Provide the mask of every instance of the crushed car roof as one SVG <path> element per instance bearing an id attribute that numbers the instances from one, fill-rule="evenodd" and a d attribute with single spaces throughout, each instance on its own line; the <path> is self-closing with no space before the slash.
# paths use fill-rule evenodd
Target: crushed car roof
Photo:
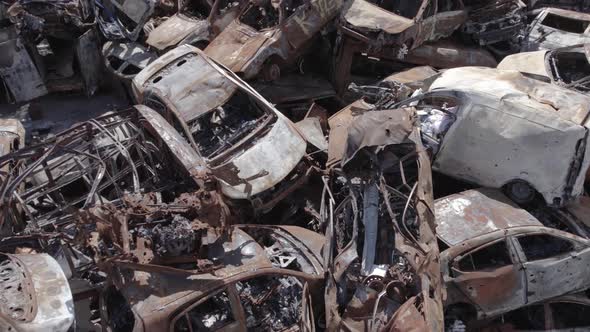
<path id="1" fill-rule="evenodd" d="M 435 200 L 435 210 L 437 229 L 437 236 L 444 242 L 452 246 L 481 235 L 503 229 L 521 226 L 544 226 L 538 220 L 526 211 L 518 207 L 498 190 L 481 188 L 483 189 L 470 190 Z"/>
<path id="2" fill-rule="evenodd" d="M 588 116 L 590 109 L 590 97 L 583 94 L 550 84 L 527 78 L 517 71 L 509 71 L 480 67 L 463 67 L 446 70 L 430 85 L 430 90 L 441 89 L 448 89 L 468 91 L 476 91 L 492 95 L 501 100 L 513 101 L 525 106 L 551 112 L 557 111 L 558 116 L 574 123 L 588 126 Z"/>
<path id="3" fill-rule="evenodd" d="M 183 45 L 167 53 L 152 63 L 137 75 L 134 80 L 137 90 L 147 85 L 151 88 L 158 89 L 161 93 L 174 102 L 176 109 L 185 122 L 189 122 L 208 112 L 227 101 L 239 87 L 218 69 L 200 51 L 193 47 L 187 45 Z M 200 68 L 198 72 L 178 68 L 184 66 L 191 68 Z M 177 75 L 165 75 L 173 70 Z"/>

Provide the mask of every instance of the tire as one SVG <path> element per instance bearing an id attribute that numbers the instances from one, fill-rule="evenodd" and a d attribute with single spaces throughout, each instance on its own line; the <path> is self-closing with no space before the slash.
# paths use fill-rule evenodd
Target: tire
<path id="1" fill-rule="evenodd" d="M 519 180 L 509 183 L 505 188 L 506 193 L 509 197 L 511 199 L 518 204 L 524 204 L 529 203 L 535 198 L 536 192 L 534 188 L 524 181 Z"/>

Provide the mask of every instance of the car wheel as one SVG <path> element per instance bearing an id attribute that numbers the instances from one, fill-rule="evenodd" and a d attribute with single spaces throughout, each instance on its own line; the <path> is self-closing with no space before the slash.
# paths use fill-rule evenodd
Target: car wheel
<path id="1" fill-rule="evenodd" d="M 506 186 L 506 191 L 509 197 L 514 201 L 519 204 L 523 204 L 531 202 L 534 199 L 536 190 L 527 183 L 523 181 L 516 181 L 511 183 Z"/>
<path id="2" fill-rule="evenodd" d="M 262 69 L 262 77 L 264 81 L 270 82 L 275 81 L 279 79 L 281 74 L 280 72 L 280 68 L 277 63 L 272 62 L 268 62 L 270 63 L 265 64 Z"/>

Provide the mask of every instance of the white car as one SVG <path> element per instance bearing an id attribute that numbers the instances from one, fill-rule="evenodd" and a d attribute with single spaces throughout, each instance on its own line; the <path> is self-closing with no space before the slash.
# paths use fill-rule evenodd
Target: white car
<path id="1" fill-rule="evenodd" d="M 527 78 L 517 72 L 478 67 L 463 67 L 445 71 L 431 83 L 426 92 L 397 104 L 396 107 L 413 106 L 417 108 L 422 119 L 422 133 L 425 144 L 433 150 L 433 170 L 455 178 L 486 187 L 504 188 L 511 198 L 520 203 L 530 202 L 538 194 L 551 206 L 561 206 L 574 200 L 582 194 L 586 170 L 590 164 L 590 151 L 588 144 L 590 97 L 561 87 Z"/>
<path id="2" fill-rule="evenodd" d="M 187 45 L 183 45 L 165 54 L 140 72 L 133 80 L 133 90 L 138 101 L 145 105 L 137 108 L 144 117 L 165 119 L 184 139 L 182 144 L 190 147 L 199 164 L 208 169 L 219 181 L 223 194 L 232 199 L 241 200 L 250 200 L 256 209 L 269 210 L 287 194 L 302 184 L 310 167 L 305 158 L 307 146 L 306 140 L 291 121 L 278 111 L 266 100 L 229 70 L 208 57 L 197 48 Z M 163 136 L 168 135 L 165 130 L 157 134 Z"/>

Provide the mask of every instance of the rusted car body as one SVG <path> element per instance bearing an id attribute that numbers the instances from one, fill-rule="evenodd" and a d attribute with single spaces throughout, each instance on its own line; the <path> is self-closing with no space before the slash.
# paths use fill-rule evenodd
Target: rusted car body
<path id="1" fill-rule="evenodd" d="M 586 290 L 590 285 L 588 277 L 588 261 L 590 257 L 590 241 L 567 232 L 545 227 L 531 215 L 518 207 L 498 191 L 490 189 L 476 189 L 438 199 L 435 203 L 437 231 L 438 238 L 449 247 L 441 253 L 441 266 L 447 289 L 447 297 L 445 304 L 448 311 L 454 307 L 460 310 L 464 320 L 469 321 L 474 319 L 495 316 L 517 309 L 523 306 L 547 300 L 559 296 Z"/>
<path id="2" fill-rule="evenodd" d="M 422 131 L 426 146 L 432 149 L 433 159 L 433 169 L 449 176 L 486 187 L 505 188 L 512 199 L 521 202 L 531 201 L 538 192 L 548 205 L 559 207 L 571 202 L 583 193 L 584 178 L 590 162 L 590 151 L 588 144 L 589 98 L 585 95 L 550 84 L 527 78 L 514 71 L 503 71 L 489 68 L 465 67 L 446 70 L 430 84 L 427 93 L 403 101 L 398 105 L 413 105 L 425 114 L 422 118 Z"/>
<path id="3" fill-rule="evenodd" d="M 123 40 L 136 41 L 143 30 L 145 25 L 151 17 L 159 4 L 165 4 L 165 1 L 159 2 L 152 0 L 126 0 L 120 1 L 100 0 L 96 2 L 95 11 L 95 15 L 97 24 L 102 34 L 109 40 Z"/>
<path id="4" fill-rule="evenodd" d="M 245 6 L 248 2 L 244 1 L 216 0 L 209 9 L 209 1 L 178 1 L 178 13 L 170 17 L 160 24 L 154 29 L 150 31 L 146 43 L 161 52 L 172 48 L 179 45 L 188 44 L 203 48 L 229 24 L 233 21 Z"/>
<path id="5" fill-rule="evenodd" d="M 27 332 L 40 331 L 67 332 L 75 329 L 75 320 L 72 294 L 65 275 L 57 261 L 47 254 L 0 254 L 0 285 L 2 289 L 0 296 L 0 331 L 20 331 Z"/>
<path id="6" fill-rule="evenodd" d="M 157 143 L 145 135 L 138 123 L 136 112 L 129 111 L 108 115 L 76 125 L 71 128 L 40 144 L 21 149 L 0 158 L 0 164 L 3 168 L 12 165 L 21 165 L 4 176 L 2 183 L 2 221 L 17 231 L 27 229 L 36 231 L 45 230 L 59 231 L 74 221 L 73 214 L 79 209 L 107 203 L 122 205 L 121 197 L 126 193 L 136 193 L 146 190 L 165 190 L 166 186 L 160 180 L 160 174 L 165 168 L 168 176 L 174 177 L 174 163 L 164 166 L 162 158 L 166 158 L 165 146 L 160 149 Z M 189 189 L 195 187 L 195 183 L 186 185 Z M 174 160 L 174 156 L 168 156 L 170 161 Z"/>
<path id="7" fill-rule="evenodd" d="M 526 5 L 520 0 L 497 0 L 479 1 L 467 0 L 463 2 L 468 12 L 469 18 L 463 27 L 462 32 L 469 36 L 480 45 L 492 45 L 501 42 L 506 42 L 510 43 L 514 51 L 518 51 L 520 44 L 525 35 L 527 26 L 526 15 Z"/>
<path id="8" fill-rule="evenodd" d="M 235 2 L 224 0 L 216 0 L 211 6 L 205 1 L 178 1 L 177 6 L 179 10 L 176 14 L 166 19 L 156 27 L 149 31 L 145 46 L 136 42 L 124 42 L 110 41 L 103 45 L 102 53 L 106 63 L 107 69 L 125 81 L 130 81 L 137 74 L 160 55 L 179 45 L 187 44 L 203 48 L 230 23 L 248 2 L 244 1 Z"/>
<path id="9" fill-rule="evenodd" d="M 523 331 L 537 332 L 544 331 L 580 331 L 590 329 L 590 299 L 584 294 L 577 294 L 558 297 L 542 303 L 535 304 L 521 308 L 503 315 L 492 322 L 485 322 L 485 328 L 480 329 L 484 332 Z"/>
<path id="10" fill-rule="evenodd" d="M 425 0 L 413 2 L 401 2 L 394 4 L 383 1 L 354 0 L 346 3 L 343 7 L 340 19 L 339 30 L 342 35 L 341 41 L 337 46 L 335 62 L 334 77 L 338 91 L 342 94 L 350 80 L 350 73 L 354 55 L 358 53 L 366 53 L 370 56 L 379 58 L 396 60 L 413 59 L 408 53 L 428 41 L 433 41 L 449 36 L 467 20 L 467 13 L 460 1 L 439 1 Z M 417 51 L 420 58 L 420 53 L 437 53 L 425 47 L 422 51 Z M 438 8 L 439 4 L 444 4 L 445 8 Z M 428 65 L 429 63 L 418 63 Z"/>
<path id="11" fill-rule="evenodd" d="M 437 1 L 425 0 L 408 3 L 393 4 L 383 1 L 354 0 L 345 5 L 342 12 L 341 23 L 342 32 L 347 36 L 362 42 L 368 50 L 376 49 L 395 57 L 403 59 L 409 50 L 413 49 L 428 41 L 433 41 L 450 35 L 466 20 L 467 14 L 460 1 Z M 440 4 L 445 6 L 439 9 Z"/>
<path id="12" fill-rule="evenodd" d="M 321 303 L 321 289 L 323 278 L 323 271 L 320 254 L 324 241 L 321 235 L 299 227 L 246 225 L 233 227 L 224 242 L 209 242 L 206 250 L 198 246 L 186 251 L 187 258 L 182 265 L 182 256 L 170 256 L 158 263 L 136 263 L 125 259 L 115 258 L 105 263 L 104 268 L 110 274 L 109 284 L 101 295 L 101 314 L 103 327 L 108 327 L 112 331 L 165 331 L 226 330 L 243 331 L 247 329 L 280 330 L 290 329 L 308 331 L 313 331 L 317 312 L 312 305 L 314 301 Z M 182 237 L 186 230 L 176 234 L 176 239 L 169 235 L 167 239 L 174 249 L 173 243 L 191 244 Z M 143 249 L 135 253 L 144 258 Z M 209 261 L 211 266 L 204 266 L 202 261 Z M 138 234 L 147 234 L 145 229 Z M 130 232 L 135 228 L 130 224 Z M 156 254 L 156 250 L 148 252 Z"/>
<path id="13" fill-rule="evenodd" d="M 504 70 L 513 70 L 518 71 L 529 77 L 554 84 L 583 93 L 590 92 L 590 62 L 588 58 L 590 51 L 589 47 L 585 45 L 574 45 L 574 46 L 550 50 L 545 50 L 530 52 L 524 52 L 508 56 L 501 61 L 497 68 Z"/>
<path id="14" fill-rule="evenodd" d="M 422 146 L 414 109 L 394 109 L 376 107 L 351 113 L 346 109 L 330 121 L 329 161 L 334 178 L 325 178 L 322 212 L 325 218 L 327 244 L 324 250 L 325 267 L 328 271 L 325 292 L 327 330 L 382 330 L 405 331 L 411 329 L 430 331 L 443 331 L 442 288 L 437 257 L 439 248 L 435 244 L 431 181 L 429 159 Z"/>
<path id="15" fill-rule="evenodd" d="M 3 58 L 0 62 L 0 77 L 8 86 L 15 101 L 26 101 L 50 92 L 84 91 L 89 97 L 97 91 L 101 76 L 99 42 L 98 34 L 96 32 L 90 3 L 83 0 L 70 0 L 66 1 L 16 1 L 7 10 L 10 21 L 15 25 L 6 29 L 16 28 L 17 38 L 8 38 L 2 53 Z M 6 40 L 0 40 L 1 44 Z"/>
<path id="16" fill-rule="evenodd" d="M 184 138 L 184 142 L 220 182 L 222 192 L 229 198 L 251 201 L 257 209 L 267 210 L 303 183 L 310 168 L 306 155 L 307 143 L 291 121 L 279 112 L 253 89 L 227 69 L 220 66 L 198 49 L 188 45 L 183 45 L 165 54 L 135 77 L 133 84 L 135 95 L 138 101 L 155 110 L 153 118 L 163 116 Z M 162 131 L 159 136 L 168 135 Z"/>
<path id="17" fill-rule="evenodd" d="M 523 42 L 522 51 L 550 50 L 575 45 L 590 43 L 590 14 L 583 13 L 554 8 L 546 8 L 539 13 L 529 25 L 529 30 Z"/>
<path id="18" fill-rule="evenodd" d="M 253 2 L 243 10 L 235 20 L 206 47 L 205 53 L 245 79 L 251 79 L 261 74 L 264 79 L 271 81 L 279 78 L 282 67 L 292 64 L 303 54 L 313 39 L 339 12 L 342 5 L 343 0 L 279 1 L 268 1 Z"/>

